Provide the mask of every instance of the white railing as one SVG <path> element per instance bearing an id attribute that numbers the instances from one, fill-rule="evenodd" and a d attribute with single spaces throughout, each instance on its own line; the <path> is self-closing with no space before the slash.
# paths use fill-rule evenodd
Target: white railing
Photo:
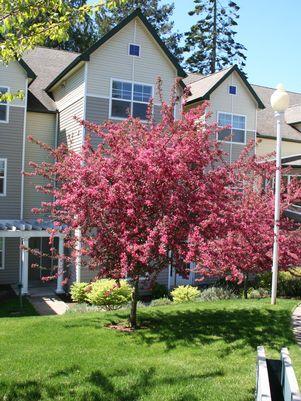
<path id="1" fill-rule="evenodd" d="M 258 401 L 271 401 L 271 394 L 269 380 L 267 365 L 267 359 L 266 361 L 265 351 L 263 346 L 259 346 L 257 349 L 257 361 L 256 384 L 256 391 L 255 400 Z"/>
<path id="2" fill-rule="evenodd" d="M 282 348 L 280 356 L 282 365 L 281 374 L 281 385 L 282 385 L 284 401 L 301 401 L 301 397 L 299 388 L 295 373 L 292 364 L 287 348 Z"/>

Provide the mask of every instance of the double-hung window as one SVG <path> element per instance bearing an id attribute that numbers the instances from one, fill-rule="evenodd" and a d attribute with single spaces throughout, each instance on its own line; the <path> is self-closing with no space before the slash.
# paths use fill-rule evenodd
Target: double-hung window
<path id="1" fill-rule="evenodd" d="M 6 194 L 6 184 L 7 168 L 7 164 L 6 159 L 0 159 L 0 196 L 5 196 Z"/>
<path id="2" fill-rule="evenodd" d="M 2 95 L 8 92 L 8 88 L 6 87 L 1 87 L 0 85 L 0 122 L 8 122 L 8 105 L 6 101 L 1 99 L 1 95 Z"/>
<path id="3" fill-rule="evenodd" d="M 4 268 L 4 261 L 5 241 L 3 237 L 0 237 L 0 270 L 3 270 Z"/>
<path id="4" fill-rule="evenodd" d="M 149 85 L 124 81 L 114 80 L 112 81 L 111 100 L 111 109 L 110 118 L 117 118 L 122 119 L 126 118 L 130 115 L 136 118 L 140 118 L 142 120 L 146 120 L 147 108 L 150 100 L 153 94 L 153 87 Z"/>
<path id="5" fill-rule="evenodd" d="M 218 141 L 225 141 L 234 143 L 245 144 L 246 142 L 246 117 L 241 115 L 237 115 L 229 113 L 219 112 L 218 115 L 218 123 L 219 127 L 225 127 L 225 126 L 229 127 L 222 130 L 218 133 Z"/>

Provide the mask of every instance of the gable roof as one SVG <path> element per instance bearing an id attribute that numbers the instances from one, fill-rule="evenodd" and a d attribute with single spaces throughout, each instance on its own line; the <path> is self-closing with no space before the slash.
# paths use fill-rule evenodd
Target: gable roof
<path id="1" fill-rule="evenodd" d="M 50 91 L 53 86 L 58 82 L 70 71 L 77 65 L 82 61 L 89 61 L 90 55 L 105 43 L 118 32 L 135 18 L 137 17 L 141 20 L 170 61 L 173 64 L 177 71 L 178 76 L 183 78 L 187 76 L 187 75 L 181 66 L 176 58 L 168 49 L 157 33 L 155 29 L 148 21 L 142 12 L 138 7 L 137 9 L 124 19 L 116 26 L 107 33 L 91 46 L 84 52 L 76 57 L 66 68 L 49 83 L 45 90 Z"/>
<path id="2" fill-rule="evenodd" d="M 257 104 L 259 109 L 264 109 L 265 107 L 259 96 L 257 94 L 247 80 L 245 76 L 235 64 L 234 66 L 230 67 L 207 76 L 201 77 L 197 80 L 191 83 L 186 83 L 190 80 L 184 79 L 184 83 L 187 85 L 190 85 L 191 96 L 188 97 L 187 104 L 192 104 L 204 100 L 209 100 L 212 92 L 226 79 L 234 72 L 238 74 L 251 94 L 255 100 Z"/>
<path id="3" fill-rule="evenodd" d="M 51 112 L 56 112 L 56 106 L 52 98 L 46 93 L 45 88 L 58 74 L 78 56 L 78 53 L 70 52 L 42 47 L 36 47 L 36 48 L 28 52 L 24 55 L 24 59 L 27 64 L 37 75 L 36 79 L 30 84 L 28 98 L 28 111 Z"/>
<path id="4" fill-rule="evenodd" d="M 276 138 L 276 124 L 273 110 L 270 104 L 270 98 L 275 89 L 258 85 L 252 85 L 253 88 L 258 94 L 263 101 L 266 106 L 264 110 L 260 110 L 257 114 L 257 136 L 263 138 L 272 139 Z M 290 116 L 291 111 L 295 106 L 291 106 L 285 113 L 285 118 L 286 124 L 283 124 L 282 133 L 282 138 L 288 141 L 301 142 L 301 133 L 290 125 L 288 124 L 292 123 Z M 290 105 L 301 105 L 301 93 L 292 92 L 288 92 L 290 100 Z"/>

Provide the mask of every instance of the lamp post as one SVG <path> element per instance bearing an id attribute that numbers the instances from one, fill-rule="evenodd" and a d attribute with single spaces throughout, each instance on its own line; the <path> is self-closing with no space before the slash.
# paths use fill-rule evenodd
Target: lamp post
<path id="1" fill-rule="evenodd" d="M 280 200 L 281 178 L 281 126 L 284 120 L 284 111 L 288 108 L 289 104 L 289 97 L 283 85 L 279 84 L 274 92 L 271 97 L 271 105 L 274 111 L 277 124 L 277 131 L 276 154 L 276 166 L 275 189 L 275 200 L 274 223 L 274 235 L 273 254 L 272 277 L 272 284 L 271 303 L 272 305 L 276 304 L 277 287 L 278 269 L 279 247 L 279 231 L 280 209 Z"/>

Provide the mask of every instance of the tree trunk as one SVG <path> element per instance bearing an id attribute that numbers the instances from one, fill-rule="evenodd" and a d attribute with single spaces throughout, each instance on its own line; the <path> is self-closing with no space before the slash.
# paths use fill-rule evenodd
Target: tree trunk
<path id="1" fill-rule="evenodd" d="M 131 302 L 130 319 L 130 325 L 132 329 L 136 329 L 137 327 L 137 308 L 138 296 L 138 292 L 139 280 L 135 280 L 133 289 Z"/>
<path id="2" fill-rule="evenodd" d="M 248 275 L 247 272 L 244 276 L 244 287 L 243 291 L 244 299 L 248 299 Z"/>
<path id="3" fill-rule="evenodd" d="M 210 70 L 211 73 L 215 73 L 216 69 L 216 65 L 217 47 L 217 0 L 214 0 L 214 6 L 213 25 L 213 31 L 212 46 L 211 63 Z"/>

